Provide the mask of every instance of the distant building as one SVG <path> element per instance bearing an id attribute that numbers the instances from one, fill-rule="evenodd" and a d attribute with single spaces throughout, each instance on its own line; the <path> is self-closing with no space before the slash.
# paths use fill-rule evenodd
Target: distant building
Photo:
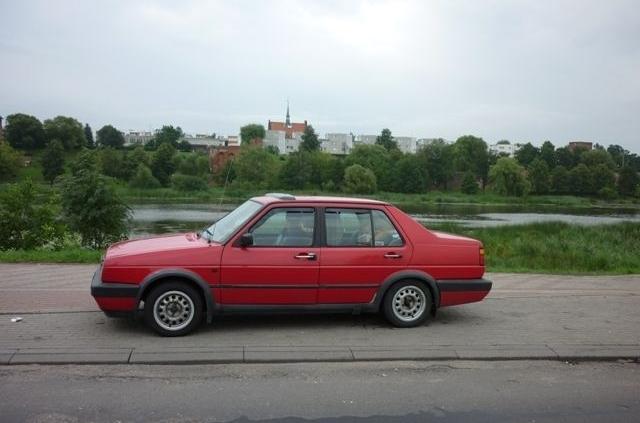
<path id="1" fill-rule="evenodd" d="M 353 143 L 355 145 L 360 145 L 362 144 L 367 145 L 371 145 L 375 144 L 377 139 L 378 135 L 357 135 L 354 140 Z"/>
<path id="2" fill-rule="evenodd" d="M 337 155 L 345 155 L 349 154 L 353 147 L 353 135 L 344 133 L 327 133 L 325 138 L 321 140 L 321 150 L 330 154 Z"/>
<path id="3" fill-rule="evenodd" d="M 401 136 L 399 137 L 394 137 L 394 140 L 397 144 L 399 149 L 404 153 L 416 153 L 417 149 L 417 145 L 416 138 L 412 137 Z"/>
<path id="4" fill-rule="evenodd" d="M 593 148 L 593 142 L 575 141 L 573 142 L 569 142 L 568 147 L 569 150 L 573 152 L 577 149 L 581 149 L 592 150 Z"/>
<path id="5" fill-rule="evenodd" d="M 269 120 L 266 133 L 263 142 L 263 146 L 269 146 L 276 147 L 281 154 L 288 154 L 297 151 L 301 142 L 301 138 L 308 125 L 308 121 L 298 122 L 291 122 L 290 115 L 289 105 L 287 102 L 286 117 L 284 122 Z"/>
<path id="6" fill-rule="evenodd" d="M 228 145 L 213 148 L 209 150 L 209 157 L 211 172 L 215 174 L 223 171 L 226 165 L 230 160 L 234 160 L 240 153 L 240 145 Z"/>
<path id="7" fill-rule="evenodd" d="M 489 146 L 489 151 L 497 155 L 506 155 L 509 157 L 514 157 L 516 152 L 521 146 L 521 144 L 512 144 L 508 142 L 499 142 Z"/>
<path id="8" fill-rule="evenodd" d="M 144 145 L 155 137 L 155 132 L 145 131 L 133 131 L 131 130 L 123 135 L 125 140 L 124 145 L 129 146 Z"/>

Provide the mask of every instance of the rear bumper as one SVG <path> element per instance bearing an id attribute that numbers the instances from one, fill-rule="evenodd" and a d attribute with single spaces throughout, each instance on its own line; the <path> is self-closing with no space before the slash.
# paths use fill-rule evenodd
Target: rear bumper
<path id="1" fill-rule="evenodd" d="M 139 286 L 135 285 L 118 283 L 105 283 L 101 280 L 102 268 L 101 264 L 94 274 L 91 284 L 91 294 L 94 298 L 100 309 L 106 314 L 111 317 L 126 316 L 134 312 L 136 308 Z"/>
<path id="2" fill-rule="evenodd" d="M 480 301 L 486 297 L 492 288 L 492 282 L 485 279 L 467 279 L 465 280 L 440 280 L 436 281 L 440 294 L 440 307 L 444 307 L 449 306 L 470 303 Z"/>

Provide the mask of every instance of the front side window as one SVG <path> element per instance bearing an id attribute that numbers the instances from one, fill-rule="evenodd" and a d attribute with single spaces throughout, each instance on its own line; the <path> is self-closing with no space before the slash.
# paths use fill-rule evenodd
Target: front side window
<path id="1" fill-rule="evenodd" d="M 222 243 L 227 241 L 228 238 L 258 212 L 264 205 L 252 200 L 249 200 L 244 203 L 223 217 L 215 223 L 203 231 L 202 236 L 210 241 Z"/>
<path id="2" fill-rule="evenodd" d="M 250 231 L 253 236 L 253 246 L 288 247 L 307 247 L 313 245 L 315 222 L 315 213 L 313 208 L 282 208 L 280 209 L 274 209 L 267 213 Z"/>

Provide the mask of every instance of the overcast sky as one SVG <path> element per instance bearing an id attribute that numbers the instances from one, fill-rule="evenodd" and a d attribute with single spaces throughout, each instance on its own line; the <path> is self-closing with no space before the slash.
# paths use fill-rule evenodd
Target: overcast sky
<path id="1" fill-rule="evenodd" d="M 322 134 L 329 132 L 377 133 L 386 126 L 396 135 L 453 139 L 464 134 L 476 134 L 491 143 L 501 139 L 539 144 L 547 138 L 559 146 L 573 139 L 620 145 L 640 153 L 640 4 L 637 0 L 515 1 L 144 1 L 28 1 L 0 0 L 0 115 L 24 111 L 43 119 L 61 114 L 73 116 L 97 129 L 108 122 L 122 130 L 155 128 L 165 124 L 179 125 L 188 133 L 235 134 L 244 123 L 283 120 L 288 97 L 293 121 L 307 120 Z"/>

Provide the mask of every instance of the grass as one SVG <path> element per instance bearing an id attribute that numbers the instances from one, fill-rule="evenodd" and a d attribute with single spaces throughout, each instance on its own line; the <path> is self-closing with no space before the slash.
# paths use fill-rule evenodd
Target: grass
<path id="1" fill-rule="evenodd" d="M 101 250 L 94 250 L 74 247 L 72 248 L 67 248 L 57 251 L 40 249 L 30 250 L 12 250 L 0 251 L 0 262 L 9 263 L 98 263 L 103 253 Z"/>
<path id="2" fill-rule="evenodd" d="M 640 273 L 640 224 L 635 223 L 589 226 L 573 225 L 557 222 L 472 229 L 463 228 L 454 224 L 444 224 L 432 228 L 468 236 L 481 240 L 485 246 L 487 270 L 493 272 L 549 273 L 558 274 L 629 274 Z"/>
<path id="3" fill-rule="evenodd" d="M 430 228 L 468 236 L 481 240 L 485 245 L 487 271 L 496 272 L 571 274 L 640 274 L 640 223 L 625 223 L 609 225 L 583 226 L 552 222 L 476 229 L 465 228 L 452 223 L 439 224 Z M 74 247 L 57 251 L 43 250 L 21 251 L 0 251 L 0 262 L 96 263 L 100 260 L 102 251 Z"/>

